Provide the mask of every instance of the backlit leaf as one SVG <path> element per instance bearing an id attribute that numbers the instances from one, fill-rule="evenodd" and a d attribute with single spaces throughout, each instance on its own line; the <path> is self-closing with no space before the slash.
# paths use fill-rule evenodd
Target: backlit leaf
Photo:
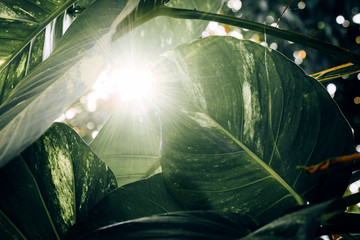
<path id="1" fill-rule="evenodd" d="M 163 17 L 159 21 L 149 22 L 142 28 L 137 28 L 137 33 L 125 35 L 126 39 L 120 39 L 111 45 L 111 37 L 115 27 L 125 19 L 136 7 L 139 1 L 102 0 L 94 3 L 80 15 L 76 19 L 66 32 L 49 58 L 24 77 L 26 71 L 21 67 L 21 71 L 15 70 L 10 74 L 6 73 L 0 77 L 1 85 L 8 85 L 12 88 L 11 95 L 4 97 L 5 101 L 0 107 L 0 157 L 0 166 L 2 166 L 24 149 L 42 134 L 50 125 L 58 117 L 80 96 L 92 85 L 106 65 L 112 62 L 116 68 L 122 64 L 126 66 L 131 63 L 140 64 L 165 50 L 199 36 L 206 23 L 195 21 L 169 20 L 170 26 L 165 28 L 168 23 L 167 18 Z M 212 5 L 202 1 L 185 1 L 179 4 L 191 7 L 195 5 L 204 6 L 204 10 L 217 10 L 222 1 L 211 1 Z M 26 61 L 26 53 L 18 58 L 19 64 Z M 15 75 L 14 71 L 21 73 Z"/>
<path id="2" fill-rule="evenodd" d="M 117 111 L 106 124 L 90 145 L 98 155 L 106 162 L 107 162 L 117 177 L 119 186 L 141 179 L 149 177 L 159 169 L 158 158 L 159 160 L 160 132 L 158 118 L 156 111 L 152 109 L 148 112 L 144 114 L 135 115 L 120 106 Z M 202 32 L 208 23 L 204 21 L 182 20 L 163 17 L 157 17 L 142 25 L 125 35 L 114 43 L 118 50 L 117 55 L 113 55 L 115 63 L 115 67 L 125 67 L 132 64 L 136 66 L 141 66 L 150 59 L 164 51 L 169 49 L 182 43 L 188 42 L 196 38 L 200 37 Z M 168 6 L 189 9 L 200 9 L 205 11 L 216 12 L 221 6 L 222 0 L 180 0 L 172 0 Z M 143 3 L 147 7 L 152 8 L 154 4 L 159 4 L 163 1 L 150 1 Z M 121 29 L 117 29 L 113 37 L 121 35 Z M 133 15 L 139 14 L 141 9 L 137 9 L 137 13 L 134 9 Z M 130 26 L 137 25 L 133 22 Z"/>
<path id="3" fill-rule="evenodd" d="M 296 168 L 299 165 L 308 166 L 316 164 L 328 158 L 354 153 L 352 134 L 350 128 L 339 110 L 325 89 L 315 80 L 305 75 L 301 69 L 277 52 L 249 41 L 240 41 L 234 38 L 224 37 L 209 37 L 167 52 L 157 66 L 156 73 L 161 94 L 160 101 L 160 111 L 163 133 L 163 145 L 161 161 L 165 181 L 176 199 L 188 209 L 215 209 L 259 216 L 268 221 L 282 214 L 284 209 L 303 204 L 307 201 L 318 201 L 341 196 L 346 188 L 350 172 L 336 179 L 329 192 L 317 187 L 318 176 L 311 176 Z"/>
<path id="4" fill-rule="evenodd" d="M 111 117 L 102 128 L 98 134 L 90 145 L 93 150 L 110 166 L 115 175 L 119 186 L 149 177 L 155 173 L 160 171 L 160 130 L 159 115 L 155 108 L 145 109 L 150 106 L 145 106 L 144 110 L 139 109 L 141 106 L 124 103 L 120 105 L 118 109 Z"/>
<path id="5" fill-rule="evenodd" d="M 105 0 L 96 2 L 87 9 L 80 15 L 66 32 L 48 59 L 40 64 L 23 79 L 18 83 L 12 93 L 0 107 L 0 166 L 2 166 L 37 139 L 67 107 L 77 99 L 97 78 L 107 61 L 105 56 L 110 48 L 110 26 L 115 20 L 120 21 L 133 9 L 126 7 L 126 1 Z M 23 71 L 21 76 L 15 75 L 7 76 L 1 80 L 6 84 L 14 78 L 24 76 Z"/>
<path id="6" fill-rule="evenodd" d="M 55 1 L 43 0 L 35 1 L 11 0 L 5 0 L 0 3 L 0 96 L 0 103 L 3 103 L 11 94 L 15 87 L 29 71 L 43 61 L 43 50 L 46 48 L 51 49 L 45 45 L 45 41 L 55 46 L 63 32 L 63 17 L 66 9 L 73 4 L 76 0 L 67 0 Z M 48 32 L 46 40 L 45 39 L 45 32 Z"/>

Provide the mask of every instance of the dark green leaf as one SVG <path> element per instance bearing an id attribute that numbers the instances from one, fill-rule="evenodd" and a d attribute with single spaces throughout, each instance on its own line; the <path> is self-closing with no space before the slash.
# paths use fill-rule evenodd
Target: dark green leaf
<path id="1" fill-rule="evenodd" d="M 334 214 L 337 214 L 328 211 L 329 207 L 331 207 L 332 201 L 311 206 L 290 214 L 288 214 L 264 226 L 244 238 L 241 238 L 241 240 L 303 240 L 315 239 L 321 224 L 327 219 Z"/>
<path id="2" fill-rule="evenodd" d="M 13 0 L 3 0 L 0 4 L 0 47 L 0 71 L 22 51 L 24 47 L 28 45 L 33 38 L 37 35 L 54 19 L 65 11 L 70 6 L 76 1 L 74 0 L 61 0 L 57 1 L 45 0 L 35 1 Z"/>
<path id="3" fill-rule="evenodd" d="M 0 70 L 1 74 L 0 93 L 0 103 L 3 103 L 10 95 L 16 86 L 29 71 L 43 60 L 43 48 L 49 48 L 45 46 L 45 32 L 51 30 L 53 34 L 48 34 L 46 41 L 54 46 L 57 44 L 58 36 L 63 34 L 63 12 L 76 1 L 70 0 L 51 1 L 47 0 L 35 1 L 13 0 L 5 0 L 0 3 Z"/>
<path id="4" fill-rule="evenodd" d="M 319 176 L 308 175 L 295 167 L 299 165 L 310 166 L 331 157 L 354 153 L 352 134 L 350 128 L 339 110 L 325 89 L 315 80 L 306 76 L 301 69 L 277 52 L 249 41 L 242 41 L 228 37 L 210 37 L 178 48 L 165 54 L 163 59 L 157 66 L 156 73 L 162 95 L 160 100 L 163 135 L 163 149 L 161 163 L 165 181 L 175 198 L 188 209 L 215 209 L 259 216 L 268 221 L 280 216 L 285 209 L 293 206 L 304 204 L 306 200 L 317 201 L 341 196 L 345 190 L 350 173 L 346 173 L 343 178 L 338 178 L 325 195 L 321 189 L 316 189 Z"/>
<path id="5" fill-rule="evenodd" d="M 109 192 L 117 187 L 115 177 L 105 164 L 92 151 L 72 129 L 64 124 L 56 123 L 37 141 L 28 148 L 18 157 L 0 169 L 1 187 L 0 210 L 2 214 L 1 221 L 1 226 L 12 225 L 14 229 L 9 234 L 17 234 L 30 239 L 54 239 L 63 236 L 69 228 L 78 221 L 83 220 L 88 211 Z M 0 234 L 5 234 L 6 229 L 1 229 Z"/>
<path id="6" fill-rule="evenodd" d="M 144 109 L 148 107 L 152 109 L 146 109 L 144 113 L 133 111 L 140 107 L 137 105 L 123 103 L 105 124 L 93 141 L 90 146 L 98 156 L 108 164 L 116 176 L 117 182 L 119 186 L 149 177 L 155 173 L 160 171 L 160 158 L 159 154 L 160 148 L 160 129 L 159 116 L 156 108 L 149 106 L 144 106 Z"/>
<path id="7" fill-rule="evenodd" d="M 157 174 L 152 177 L 123 186 L 109 194 L 90 211 L 89 215 L 85 221 L 79 224 L 72 230 L 72 234 L 78 235 L 102 227 L 112 224 L 133 219 L 149 216 L 156 214 L 183 210 L 175 201 L 168 192 L 165 185 L 161 174 Z"/>
<path id="8" fill-rule="evenodd" d="M 36 182 L 26 163 L 22 157 L 18 157 L 2 168 L 0 173 L 1 183 L 0 189 L 1 193 L 0 204 L 0 210 L 2 214 L 1 223 L 0 236 L 4 239 L 10 239 L 19 237 L 31 239 L 58 239 L 59 236 L 56 230 L 52 219 L 49 215 L 47 208 L 45 207 L 43 198 Z M 10 229 L 6 226 L 13 226 Z"/>
<path id="9" fill-rule="evenodd" d="M 119 223 L 102 228 L 90 233 L 84 235 L 79 239 L 185 239 L 235 239 L 246 235 L 260 226 L 255 220 L 247 216 L 231 213 L 227 213 L 207 211 L 189 212 L 177 212 L 147 217 Z"/>

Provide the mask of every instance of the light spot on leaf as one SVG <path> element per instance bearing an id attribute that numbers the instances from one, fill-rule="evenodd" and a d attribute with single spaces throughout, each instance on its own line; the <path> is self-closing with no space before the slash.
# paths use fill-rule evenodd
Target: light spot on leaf
<path id="1" fill-rule="evenodd" d="M 250 85 L 248 82 L 244 82 L 242 89 L 243 96 L 244 112 L 244 117 L 243 115 L 244 123 L 244 131 L 243 133 L 246 138 L 250 137 L 250 140 L 253 140 L 254 136 L 255 126 L 254 126 L 256 121 L 260 119 L 260 106 L 255 93 L 252 93 Z"/>
<path id="2" fill-rule="evenodd" d="M 72 163 L 68 155 L 59 148 L 52 146 L 52 141 L 49 137 L 45 137 L 44 141 L 45 145 L 45 148 L 49 155 L 49 166 L 51 174 L 52 180 L 55 186 L 55 193 L 60 205 L 60 210 L 61 216 L 66 224 L 66 225 L 70 226 L 75 223 L 74 194 L 73 190 L 75 182 L 74 184 L 73 168 Z"/>

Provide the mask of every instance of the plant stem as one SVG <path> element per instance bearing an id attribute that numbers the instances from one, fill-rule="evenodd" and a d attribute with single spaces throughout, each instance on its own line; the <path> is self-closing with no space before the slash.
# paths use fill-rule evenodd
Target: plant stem
<path id="1" fill-rule="evenodd" d="M 339 47 L 327 42 L 298 33 L 287 30 L 281 29 L 242 18 L 205 12 L 196 10 L 174 8 L 170 8 L 165 6 L 161 6 L 161 10 L 159 12 L 159 16 L 165 16 L 174 18 L 185 19 L 192 19 L 212 21 L 235 26 L 252 30 L 266 34 L 272 35 L 283 39 L 301 44 L 321 51 L 328 54 L 350 62 L 357 65 L 360 65 L 360 55 L 348 50 L 344 48 Z"/>

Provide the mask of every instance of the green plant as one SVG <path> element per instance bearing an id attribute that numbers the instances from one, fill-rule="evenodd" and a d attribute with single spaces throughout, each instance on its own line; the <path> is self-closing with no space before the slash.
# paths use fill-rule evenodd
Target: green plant
<path id="1" fill-rule="evenodd" d="M 220 239 L 311 239 L 322 234 L 342 234 L 346 237 L 358 232 L 358 216 L 344 212 L 346 207 L 359 202 L 358 194 L 342 198 L 354 169 L 358 169 L 358 164 L 351 162 L 334 163 L 310 175 L 297 166 L 324 166 L 323 160 L 354 153 L 354 144 L 350 127 L 336 105 L 323 87 L 280 53 L 252 42 L 228 37 L 211 37 L 193 41 L 210 20 L 247 28 L 303 44 L 351 62 L 341 73 L 352 73 L 358 71 L 359 55 L 342 48 L 300 34 L 237 18 L 213 13 L 220 8 L 222 1 L 186 1 L 128 0 L 79 1 L 69 12 L 79 14 L 64 35 L 62 27 L 54 21 L 54 52 L 42 63 L 43 49 L 37 46 L 45 40 L 42 28 L 76 1 L 63 1 L 57 6 L 45 0 L 35 6 L 22 3 L 3 2 L 7 15 L 24 20 L 12 37 L 28 30 L 22 40 L 8 42 L 14 51 L 6 52 L 0 75 L 1 82 L 0 131 L 1 166 L 0 235 L 1 239 L 53 239 L 70 238 L 89 239 L 133 238 Z M 139 105 L 135 102 L 121 105 L 89 146 L 67 125 L 52 122 L 93 84 L 105 67 L 115 68 L 130 62 L 151 66 L 158 95 L 155 102 L 145 101 L 141 107 L 147 110 L 140 115 L 133 112 Z M 13 25 L 12 20 L 7 20 L 6 26 Z M 134 51 L 142 55 L 134 57 Z"/>

